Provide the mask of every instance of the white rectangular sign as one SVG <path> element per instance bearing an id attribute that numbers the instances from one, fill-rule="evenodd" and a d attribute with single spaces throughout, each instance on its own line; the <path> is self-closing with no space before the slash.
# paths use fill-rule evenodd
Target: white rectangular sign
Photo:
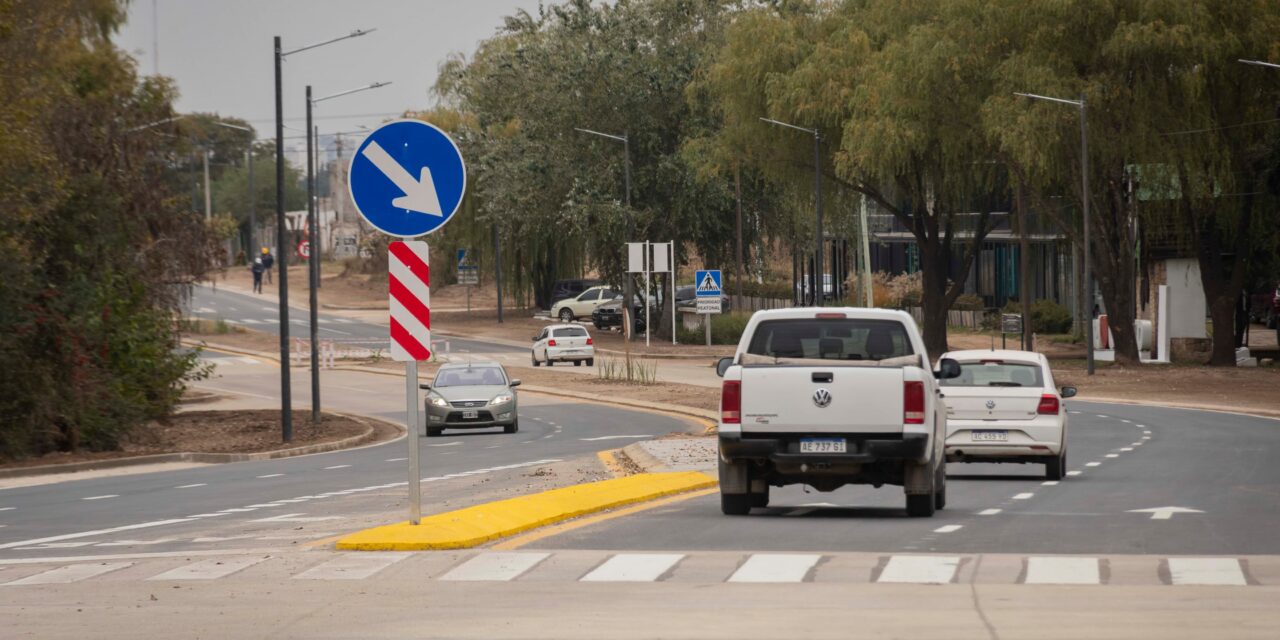
<path id="1" fill-rule="evenodd" d="M 651 272 L 658 273 L 671 272 L 670 250 L 669 252 L 670 245 L 666 243 L 652 244 L 653 252 L 653 259 L 651 265 Z"/>
<path id="2" fill-rule="evenodd" d="M 458 267 L 458 285 L 468 285 L 473 286 L 478 285 L 478 268 L 474 267 Z"/>
<path id="3" fill-rule="evenodd" d="M 697 309 L 697 313 L 704 314 L 717 314 L 721 313 L 721 298 L 717 296 L 712 298 L 702 297 L 696 299 Z"/>
<path id="4" fill-rule="evenodd" d="M 628 255 L 628 267 L 627 271 L 630 273 L 641 273 L 645 271 L 645 247 L 647 243 L 641 242 L 633 242 L 627 243 Z"/>

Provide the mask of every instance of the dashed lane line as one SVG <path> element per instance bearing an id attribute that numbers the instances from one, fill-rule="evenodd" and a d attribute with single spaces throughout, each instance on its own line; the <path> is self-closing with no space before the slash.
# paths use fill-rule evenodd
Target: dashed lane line
<path id="1" fill-rule="evenodd" d="M 106 499 L 114 498 L 120 496 L 117 494 L 106 494 L 104 495 L 85 497 L 81 500 L 90 501 Z"/>
<path id="2" fill-rule="evenodd" d="M 1089 462 L 1084 466 L 1091 467 L 1096 467 L 1101 465 L 1101 462 L 1093 461 L 1095 462 Z"/>
<path id="3" fill-rule="evenodd" d="M 997 508 L 990 508 L 979 512 L 978 515 L 984 515 L 982 516 L 991 515 L 995 515 L 1001 513 L 1003 509 Z"/>
<path id="4" fill-rule="evenodd" d="M 1031 498 L 1036 494 L 1028 492 L 1023 492 L 1025 493 L 1020 493 L 1013 496 L 1012 495 L 1012 499 L 1017 500 L 1026 500 Z"/>
<path id="5" fill-rule="evenodd" d="M 207 486 L 207 483 L 194 483 L 196 484 L 191 484 L 176 486 L 175 488 L 179 489 L 194 488 L 198 487 Z"/>
<path id="6" fill-rule="evenodd" d="M 949 533 L 957 531 L 963 528 L 963 525 L 958 525 L 954 524 L 952 525 L 945 525 L 934 530 L 934 533 Z"/>
<path id="7" fill-rule="evenodd" d="M 342 465 L 337 465 L 326 467 L 325 466 L 324 470 L 332 470 L 348 468 L 352 466 L 348 464 L 344 464 Z"/>
<path id="8" fill-rule="evenodd" d="M 270 474 L 255 476 L 259 479 L 264 479 L 284 476 L 286 474 L 280 473 L 276 473 L 274 474 Z"/>
<path id="9" fill-rule="evenodd" d="M 1068 471 L 1066 475 L 1074 477 L 1075 476 L 1083 475 L 1082 474 L 1083 472 L 1079 470 L 1071 470 L 1073 471 Z"/>

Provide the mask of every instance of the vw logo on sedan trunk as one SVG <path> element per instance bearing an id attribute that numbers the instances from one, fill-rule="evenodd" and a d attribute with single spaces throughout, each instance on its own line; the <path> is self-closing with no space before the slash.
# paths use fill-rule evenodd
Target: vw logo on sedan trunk
<path id="1" fill-rule="evenodd" d="M 812 399 L 815 405 L 820 408 L 825 408 L 831 403 L 832 397 L 829 391 L 823 387 L 814 392 Z"/>
<path id="2" fill-rule="evenodd" d="M 987 400 L 985 404 L 987 409 L 991 410 L 995 408 L 996 404 L 994 400 Z"/>

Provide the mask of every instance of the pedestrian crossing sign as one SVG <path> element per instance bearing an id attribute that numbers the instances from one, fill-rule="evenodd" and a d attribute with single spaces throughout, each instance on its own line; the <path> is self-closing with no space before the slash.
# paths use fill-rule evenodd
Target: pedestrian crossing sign
<path id="1" fill-rule="evenodd" d="M 696 297 L 720 297 L 722 293 L 722 282 L 720 270 L 699 270 L 695 272 Z"/>

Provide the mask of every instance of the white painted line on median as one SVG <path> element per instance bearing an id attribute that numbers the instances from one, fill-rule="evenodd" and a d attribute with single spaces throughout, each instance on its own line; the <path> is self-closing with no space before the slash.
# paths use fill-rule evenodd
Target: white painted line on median
<path id="1" fill-rule="evenodd" d="M 1144 435 L 1142 439 L 1145 440 L 1150 440 L 1152 436 L 1148 435 Z"/>
<path id="2" fill-rule="evenodd" d="M 817 554 L 754 554 L 728 578 L 728 582 L 751 583 L 774 583 L 801 582 L 812 568 L 820 561 L 822 556 Z"/>
<path id="3" fill-rule="evenodd" d="M 1112 453 L 1110 454 L 1106 454 L 1105 457 L 1108 458 L 1118 458 L 1120 454 Z"/>
<path id="4" fill-rule="evenodd" d="M 1093 461 L 1095 462 L 1090 462 L 1086 463 L 1087 468 L 1088 467 L 1096 467 L 1101 465 L 1101 462 Z"/>
<path id="5" fill-rule="evenodd" d="M 1012 499 L 1017 500 L 1025 500 L 1029 499 L 1034 496 L 1035 493 L 1025 492 L 1023 493 L 1019 493 L 1012 497 Z"/>
<path id="6" fill-rule="evenodd" d="M 1148 435 L 1148 436 L 1152 434 L 1152 432 L 1148 430 L 1144 430 L 1144 435 Z"/>
<path id="7" fill-rule="evenodd" d="M 147 579 L 148 581 L 187 580 L 214 580 L 222 578 L 255 565 L 268 559 L 268 557 L 253 557 L 249 558 L 225 559 L 220 560 L 214 559 L 204 560 L 180 567 L 158 574 Z"/>
<path id="8" fill-rule="evenodd" d="M 1133 447 L 1125 447 L 1120 449 L 1119 450 L 1119 451 L 1124 452 L 1130 452 L 1134 450 Z"/>
<path id="9" fill-rule="evenodd" d="M 1097 416 L 1095 417 L 1102 418 L 1108 418 L 1109 416 L 1101 414 L 1097 414 Z"/>
<path id="10" fill-rule="evenodd" d="M 1234 558 L 1169 558 L 1168 562 L 1172 583 L 1176 585 L 1243 586 L 1247 584 L 1239 561 Z"/>
<path id="11" fill-rule="evenodd" d="M 269 474 L 256 476 L 258 479 L 262 479 L 278 477 L 285 475 L 281 473 L 277 473 L 273 474 Z"/>
<path id="12" fill-rule="evenodd" d="M 1139 441 L 1131 444 L 1132 447 L 1136 447 L 1144 445 L 1143 444 L 1143 442 Z"/>
<path id="13" fill-rule="evenodd" d="M 1098 559 L 1090 557 L 1029 557 L 1027 563 L 1026 584 L 1083 584 L 1094 585 L 1101 584 L 1101 579 Z"/>
<path id="14" fill-rule="evenodd" d="M 207 483 L 198 483 L 194 484 L 191 484 L 176 486 L 177 489 L 194 488 L 198 487 L 207 486 Z"/>
<path id="15" fill-rule="evenodd" d="M 107 494 L 103 495 L 86 497 L 82 498 L 82 500 L 89 501 L 97 500 L 114 498 L 120 496 L 117 494 Z"/>
<path id="16" fill-rule="evenodd" d="M 1041 486 L 1056 486 L 1058 483 L 1058 481 L 1045 481 L 1041 483 Z"/>
<path id="17" fill-rule="evenodd" d="M 585 582 L 653 582 L 684 558 L 684 554 L 616 554 L 580 579 Z"/>
<path id="18" fill-rule="evenodd" d="M 394 462 L 407 461 L 407 458 L 403 457 L 399 457 L 401 458 L 397 458 L 387 459 L 386 462 Z"/>
<path id="19" fill-rule="evenodd" d="M 432 447 L 446 447 L 459 445 L 464 444 L 460 441 L 454 441 L 454 442 L 426 445 Z"/>
<path id="20" fill-rule="evenodd" d="M 954 525 L 945 525 L 934 530 L 934 533 L 949 533 L 957 531 L 963 528 L 963 525 Z"/>
<path id="21" fill-rule="evenodd" d="M 0 511 L 6 511 L 13 510 L 16 508 L 14 507 L 0 507 Z"/>
<path id="22" fill-rule="evenodd" d="M 376 554 L 361 553 L 345 554 L 311 568 L 292 577 L 296 579 L 329 580 L 358 580 L 367 578 L 413 555 L 412 553 L 381 552 Z"/>
<path id="23" fill-rule="evenodd" d="M 204 518 L 217 517 L 229 515 L 225 513 L 203 513 L 201 514 L 195 514 L 187 517 L 190 518 Z"/>
<path id="24" fill-rule="evenodd" d="M 273 508 L 283 506 L 282 504 L 274 503 L 262 503 L 260 504 L 247 505 L 247 508 L 255 509 L 266 508 Z"/>
<path id="25" fill-rule="evenodd" d="M 890 559 L 876 582 L 881 583 L 907 583 L 944 584 L 952 582 L 961 558 L 952 556 L 905 556 L 893 555 Z"/>
<path id="26" fill-rule="evenodd" d="M 317 522 L 331 520 L 344 519 L 339 516 L 306 516 L 305 513 L 294 513 L 292 514 L 285 514 L 272 517 L 253 520 L 249 521 L 254 523 L 265 522 Z"/>
<path id="27" fill-rule="evenodd" d="M 990 508 L 982 511 L 977 515 L 995 515 L 1001 513 L 1003 509 L 997 508 Z"/>
<path id="28" fill-rule="evenodd" d="M 130 562 L 123 562 L 119 563 L 81 564 L 60 567 L 20 579 L 5 583 L 4 586 L 36 585 L 49 584 L 69 584 L 128 567 L 134 564 Z"/>
<path id="29" fill-rule="evenodd" d="M 550 555 L 549 553 L 531 553 L 495 552 L 493 553 L 483 553 L 472 558 L 443 575 L 440 579 L 446 581 L 510 581 L 525 573 Z"/>
<path id="30" fill-rule="evenodd" d="M 337 465 L 326 467 L 325 466 L 324 470 L 332 470 L 346 468 L 350 467 L 352 465 L 346 464 L 342 464 L 344 465 Z"/>
<path id="31" fill-rule="evenodd" d="M 1066 475 L 1069 476 L 1078 476 L 1082 474 L 1082 471 L 1078 470 L 1071 470 L 1073 471 L 1068 471 Z"/>
<path id="32" fill-rule="evenodd" d="M 222 510 L 218 513 L 230 514 L 231 513 L 236 513 L 251 512 L 257 510 L 254 508 L 231 508 L 229 509 Z"/>
<path id="33" fill-rule="evenodd" d="M 613 440 L 618 439 L 639 439 L 652 437 L 648 435 L 613 435 L 611 436 L 605 436 L 589 438 L 581 438 L 578 440 L 587 442 Z"/>

